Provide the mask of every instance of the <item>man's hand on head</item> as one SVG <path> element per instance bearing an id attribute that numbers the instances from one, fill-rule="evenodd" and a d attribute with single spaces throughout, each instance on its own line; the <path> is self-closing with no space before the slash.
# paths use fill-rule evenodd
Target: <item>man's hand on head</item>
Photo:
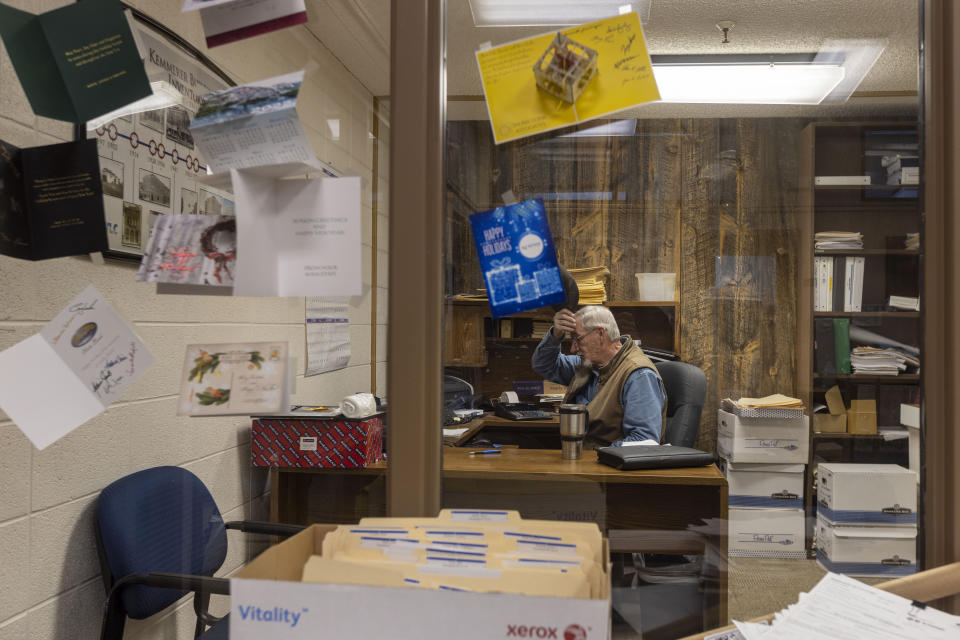
<path id="1" fill-rule="evenodd" d="M 553 318 L 553 326 L 552 331 L 555 338 L 562 339 L 564 332 L 569 331 L 574 334 L 576 330 L 576 321 L 574 313 L 568 309 L 564 308 L 557 312 Z"/>

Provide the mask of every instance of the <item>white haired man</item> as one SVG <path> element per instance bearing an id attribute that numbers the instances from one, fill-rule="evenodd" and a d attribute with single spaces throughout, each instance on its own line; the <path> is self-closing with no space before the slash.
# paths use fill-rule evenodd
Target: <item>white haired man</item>
<path id="1" fill-rule="evenodd" d="M 533 370 L 550 381 L 568 386 L 563 403 L 586 404 L 589 415 L 585 443 L 585 447 L 618 446 L 626 442 L 646 440 L 660 441 L 666 406 L 666 396 L 661 379 L 653 363 L 628 335 L 621 335 L 611 310 L 601 306 L 587 306 L 574 313 L 566 308 L 554 314 L 553 325 L 536 348 L 532 357 Z M 561 354 L 561 341 L 566 330 L 572 333 L 571 355 Z"/>

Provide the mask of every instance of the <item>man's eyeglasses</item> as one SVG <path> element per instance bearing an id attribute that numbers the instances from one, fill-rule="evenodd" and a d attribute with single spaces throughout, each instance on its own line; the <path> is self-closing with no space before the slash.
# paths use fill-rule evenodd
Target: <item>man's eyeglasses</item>
<path id="1" fill-rule="evenodd" d="M 591 333 L 597 330 L 600 327 L 596 327 L 592 329 L 581 335 L 573 334 L 571 336 L 573 342 L 577 344 L 582 344 L 582 340 Z"/>

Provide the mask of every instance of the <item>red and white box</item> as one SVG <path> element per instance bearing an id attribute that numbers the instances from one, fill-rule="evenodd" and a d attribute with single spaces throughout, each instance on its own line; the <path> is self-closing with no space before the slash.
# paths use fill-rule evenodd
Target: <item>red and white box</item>
<path id="1" fill-rule="evenodd" d="M 342 416 L 325 418 L 281 415 L 263 416 L 253 416 L 251 439 L 251 465 L 258 467 L 356 468 L 362 468 L 383 460 L 383 415 L 379 414 L 360 419 L 350 419 Z"/>

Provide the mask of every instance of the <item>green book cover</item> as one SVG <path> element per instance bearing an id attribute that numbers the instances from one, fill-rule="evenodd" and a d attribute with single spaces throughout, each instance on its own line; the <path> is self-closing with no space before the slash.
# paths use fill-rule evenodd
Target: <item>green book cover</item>
<path id="1" fill-rule="evenodd" d="M 849 327 L 850 323 L 849 318 L 833 318 L 834 330 L 835 352 L 835 358 L 838 374 L 851 374 L 851 358 L 850 335 Z"/>
<path id="2" fill-rule="evenodd" d="M 86 0 L 36 16 L 0 4 L 0 33 L 31 106 L 37 115 L 81 123 L 150 95 L 151 89 L 131 31 L 118 0 Z"/>

